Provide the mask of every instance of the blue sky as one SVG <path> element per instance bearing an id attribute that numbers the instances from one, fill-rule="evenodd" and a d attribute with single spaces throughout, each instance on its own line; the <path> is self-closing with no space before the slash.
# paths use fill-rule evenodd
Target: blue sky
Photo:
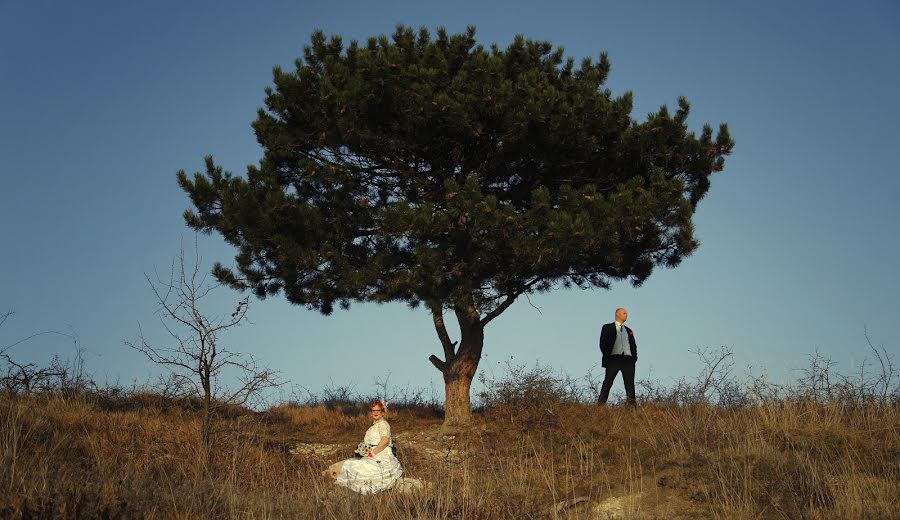
<path id="1" fill-rule="evenodd" d="M 617 306 L 626 306 L 641 349 L 638 378 L 670 379 L 697 372 L 696 347 L 726 345 L 734 350 L 738 370 L 750 366 L 785 381 L 817 348 L 848 370 L 865 356 L 864 330 L 896 356 L 900 347 L 900 287 L 895 266 L 900 255 L 900 177 L 894 151 L 900 131 L 900 4 L 893 2 L 576 2 L 553 5 L 546 2 L 36 2 L 0 1 L 0 252 L 0 309 L 17 312 L 0 330 L 0 347 L 38 331 L 74 329 L 87 351 L 87 367 L 102 381 L 147 380 L 159 371 L 121 342 L 137 336 L 139 322 L 150 340 L 166 341 L 144 273 L 166 268 L 183 240 L 189 247 L 194 237 L 180 216 L 190 203 L 175 181 L 176 170 L 199 171 L 208 153 L 227 169 L 241 174 L 262 155 L 250 128 L 275 64 L 290 68 L 315 28 L 351 39 L 391 33 L 397 23 L 458 31 L 474 23 L 480 43 L 505 45 L 517 34 L 551 41 L 577 59 L 608 51 L 612 65 L 608 86 L 616 93 L 634 92 L 636 120 L 683 95 L 692 103 L 690 127 L 727 122 L 737 146 L 694 217 L 702 247 L 675 270 L 658 270 L 639 290 L 620 283 L 608 291 L 558 291 L 518 302 L 487 328 L 482 370 L 495 371 L 511 356 L 523 363 L 541 362 L 580 378 L 598 360 L 597 336 Z M 348 383 L 368 393 L 377 377 L 389 376 L 392 387 L 432 387 L 441 398 L 444 384 L 426 357 L 441 351 L 428 315 L 401 305 L 363 305 L 326 317 L 276 298 L 250 304 L 250 322 L 225 339 L 235 350 L 250 352 L 281 371 L 285 379 L 313 390 Z M 54 354 L 71 355 L 71 341 L 49 334 L 18 345 L 9 351 L 18 360 L 44 363 Z M 230 262 L 235 252 L 216 235 L 199 239 L 206 268 L 215 261 Z M 210 304 L 211 313 L 231 307 L 242 295 L 223 289 Z"/>

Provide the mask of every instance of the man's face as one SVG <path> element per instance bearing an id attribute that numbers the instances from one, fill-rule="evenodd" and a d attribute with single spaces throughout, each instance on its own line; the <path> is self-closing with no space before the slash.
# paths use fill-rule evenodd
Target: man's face
<path id="1" fill-rule="evenodd" d="M 628 314 L 627 310 L 623 308 L 621 308 L 616 310 L 615 316 L 615 320 L 621 323 L 623 323 L 627 320 Z"/>

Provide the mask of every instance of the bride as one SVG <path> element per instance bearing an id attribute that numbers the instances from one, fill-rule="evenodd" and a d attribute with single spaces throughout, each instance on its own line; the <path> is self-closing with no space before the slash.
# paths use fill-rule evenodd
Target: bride
<path id="1" fill-rule="evenodd" d="M 373 423 L 366 432 L 363 440 L 357 448 L 356 452 L 361 458 L 349 459 L 332 466 L 327 473 L 336 478 L 335 483 L 360 493 L 365 494 L 375 493 L 391 488 L 394 483 L 402 474 L 401 465 L 393 453 L 390 426 L 384 417 L 386 410 L 384 403 L 379 400 L 374 400 L 370 405 L 370 411 Z"/>

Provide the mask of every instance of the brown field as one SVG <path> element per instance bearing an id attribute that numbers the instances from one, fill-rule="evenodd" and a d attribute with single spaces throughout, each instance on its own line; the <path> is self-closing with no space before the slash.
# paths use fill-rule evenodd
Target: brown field
<path id="1" fill-rule="evenodd" d="M 635 409 L 615 406 L 604 408 L 573 401 L 501 403 L 477 412 L 472 427 L 442 434 L 440 413 L 432 406 L 399 406 L 389 417 L 406 474 L 430 483 L 430 487 L 405 493 L 394 490 L 368 498 L 333 486 L 319 475 L 328 464 L 349 456 L 368 424 L 364 405 L 281 405 L 262 412 L 236 409 L 217 420 L 213 449 L 201 448 L 199 415 L 188 403 L 140 393 L 114 399 L 88 394 L 66 398 L 56 395 L 0 395 L 0 517 L 7 518 L 486 518 L 900 518 L 900 407 L 894 402 L 850 406 L 789 399 L 732 408 L 708 405 L 667 405 L 648 403 Z"/>

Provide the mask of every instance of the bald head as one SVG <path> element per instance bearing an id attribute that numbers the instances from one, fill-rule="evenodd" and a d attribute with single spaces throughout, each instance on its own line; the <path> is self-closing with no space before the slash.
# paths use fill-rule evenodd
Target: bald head
<path id="1" fill-rule="evenodd" d="M 615 312 L 615 321 L 620 322 L 618 323 L 623 323 L 627 321 L 628 315 L 628 311 L 624 308 L 617 308 Z"/>

